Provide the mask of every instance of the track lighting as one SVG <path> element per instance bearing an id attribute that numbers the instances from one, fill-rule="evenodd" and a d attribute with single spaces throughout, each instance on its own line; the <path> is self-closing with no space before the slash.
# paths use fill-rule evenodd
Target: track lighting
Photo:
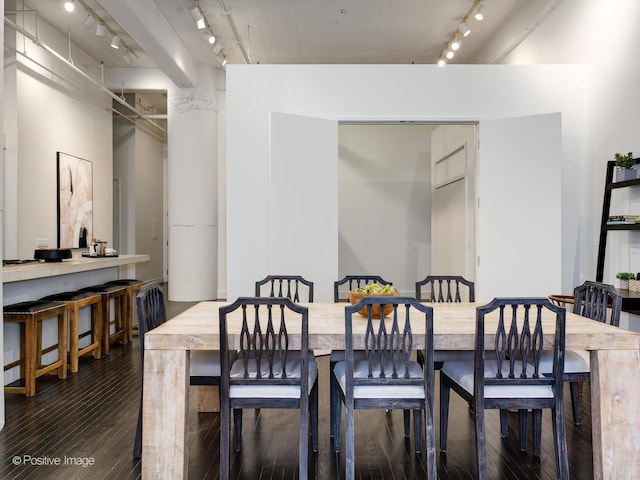
<path id="1" fill-rule="evenodd" d="M 203 34 L 203 39 L 208 43 L 211 45 L 215 44 L 216 38 L 211 32 L 207 33 Z"/>
<path id="2" fill-rule="evenodd" d="M 86 28 L 90 28 L 97 23 L 94 17 L 90 14 L 89 13 L 82 23 Z"/>
<path id="3" fill-rule="evenodd" d="M 123 54 L 123 59 L 127 64 L 131 64 L 132 62 L 133 61 L 129 50 L 125 50 L 127 51 Z"/>
<path id="4" fill-rule="evenodd" d="M 216 55 L 219 54 L 222 49 L 222 46 L 218 43 L 217 43 L 213 45 L 213 51 Z"/>
<path id="5" fill-rule="evenodd" d="M 120 38 L 119 36 L 114 34 L 112 38 L 112 40 L 110 46 L 115 49 L 119 49 L 120 43 Z"/>
<path id="6" fill-rule="evenodd" d="M 204 16 L 198 4 L 196 3 L 192 9 L 190 11 L 196 23 L 198 29 L 202 29 L 206 28 L 206 22 L 204 18 Z"/>
<path id="7" fill-rule="evenodd" d="M 452 59 L 455 54 L 454 52 L 460 48 L 461 42 L 459 35 L 463 38 L 468 36 L 471 32 L 471 30 L 468 23 L 473 14 L 476 20 L 482 20 L 484 16 L 485 5 L 482 0 L 475 0 L 473 5 L 459 24 L 453 34 L 451 39 L 445 48 L 441 53 L 437 61 L 438 65 L 442 65 L 446 63 L 446 59 Z"/>
<path id="8" fill-rule="evenodd" d="M 444 66 L 446 63 L 445 59 L 441 57 L 440 57 L 437 62 L 438 66 Z"/>
<path id="9" fill-rule="evenodd" d="M 105 25 L 101 23 L 98 23 L 96 27 L 96 36 L 100 37 L 104 37 L 106 33 L 107 30 Z"/>
<path id="10" fill-rule="evenodd" d="M 64 9 L 68 12 L 70 13 L 74 11 L 76 5 L 74 0 L 69 0 L 64 2 Z"/>

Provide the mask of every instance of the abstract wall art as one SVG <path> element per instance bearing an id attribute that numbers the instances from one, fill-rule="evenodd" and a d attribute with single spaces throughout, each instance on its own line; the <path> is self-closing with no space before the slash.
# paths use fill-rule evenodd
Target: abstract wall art
<path id="1" fill-rule="evenodd" d="M 93 191 L 92 162 L 61 152 L 57 152 L 57 194 L 58 200 L 57 204 L 58 224 L 58 248 L 86 248 L 89 240 L 93 237 Z"/>

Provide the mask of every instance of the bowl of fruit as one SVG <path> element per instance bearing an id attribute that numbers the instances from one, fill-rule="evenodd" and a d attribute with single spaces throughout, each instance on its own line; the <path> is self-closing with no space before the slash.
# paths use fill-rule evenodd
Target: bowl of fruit
<path id="1" fill-rule="evenodd" d="M 372 283 L 360 288 L 349 291 L 349 300 L 352 305 L 357 304 L 364 296 L 399 296 L 398 290 L 390 284 L 384 285 L 380 285 L 376 283 Z M 374 304 L 372 307 L 372 318 L 380 318 L 381 308 L 380 304 Z M 364 317 L 368 317 L 368 307 L 365 306 L 357 312 Z M 393 305 L 385 305 L 383 317 L 387 315 L 393 310 Z"/>

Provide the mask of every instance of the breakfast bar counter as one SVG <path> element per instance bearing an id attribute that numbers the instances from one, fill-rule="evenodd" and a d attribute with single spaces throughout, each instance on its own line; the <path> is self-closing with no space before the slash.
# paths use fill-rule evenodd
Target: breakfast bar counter
<path id="1" fill-rule="evenodd" d="M 4 284 L 8 283 L 45 278 L 110 268 L 127 266 L 138 263 L 149 261 L 150 256 L 145 254 L 139 255 L 124 255 L 105 257 L 91 257 L 75 256 L 72 258 L 57 262 L 42 262 L 28 263 L 3 267 L 2 272 L 2 280 Z"/>

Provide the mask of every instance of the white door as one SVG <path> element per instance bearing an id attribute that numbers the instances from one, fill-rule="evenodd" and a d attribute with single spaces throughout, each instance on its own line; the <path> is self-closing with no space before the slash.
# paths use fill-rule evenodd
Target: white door
<path id="1" fill-rule="evenodd" d="M 479 149 L 477 175 L 478 188 L 476 296 L 478 301 L 487 301 L 498 296 L 545 296 L 561 291 L 561 163 L 562 157 L 561 114 L 555 113 L 540 115 L 479 122 Z"/>
<path id="2" fill-rule="evenodd" d="M 268 269 L 271 274 L 301 275 L 314 282 L 314 301 L 333 302 L 333 284 L 338 274 L 338 126 L 336 121 L 274 112 L 271 116 L 271 130 L 269 200 Z"/>

